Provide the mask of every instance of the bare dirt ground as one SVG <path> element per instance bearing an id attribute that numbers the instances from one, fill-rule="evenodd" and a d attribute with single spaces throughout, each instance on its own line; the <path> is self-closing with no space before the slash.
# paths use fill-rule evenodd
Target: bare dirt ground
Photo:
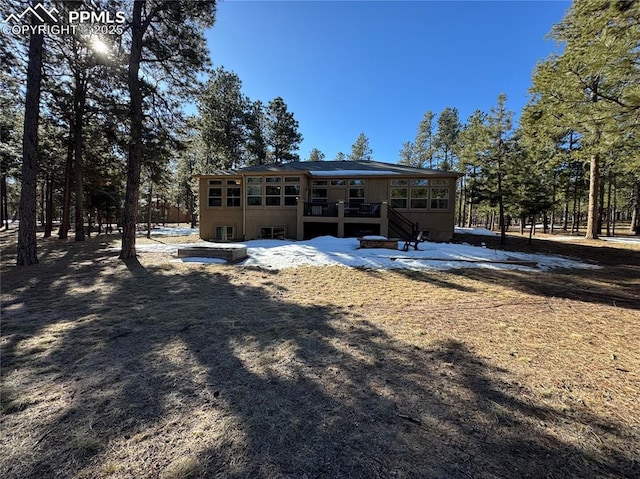
<path id="1" fill-rule="evenodd" d="M 601 270 L 534 272 L 464 269 L 447 272 L 379 271 L 333 267 L 299 268 L 277 272 L 234 266 L 179 263 L 166 254 L 141 254 L 138 262 L 124 263 L 105 248 L 113 238 L 99 237 L 81 244 L 50 239 L 40 241 L 40 265 L 13 268 L 15 236 L 2 232 L 2 420 L 0 477 L 7 478 L 467 478 L 640 478 L 640 251 L 637 246 L 579 242 L 572 244 L 510 238 L 509 248 L 557 253 L 601 263 Z M 488 238 L 468 237 L 459 240 L 488 242 Z"/>

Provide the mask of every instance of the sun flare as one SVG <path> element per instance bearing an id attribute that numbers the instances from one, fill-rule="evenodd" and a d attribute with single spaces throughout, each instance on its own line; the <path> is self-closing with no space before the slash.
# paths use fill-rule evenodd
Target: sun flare
<path id="1" fill-rule="evenodd" d="M 110 47 L 97 37 L 94 37 L 91 42 L 92 48 L 96 53 L 101 54 L 106 54 L 110 52 Z"/>

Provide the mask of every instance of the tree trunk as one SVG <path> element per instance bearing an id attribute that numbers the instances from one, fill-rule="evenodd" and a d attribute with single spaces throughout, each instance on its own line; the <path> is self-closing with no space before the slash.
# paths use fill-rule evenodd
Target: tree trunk
<path id="1" fill-rule="evenodd" d="M 606 233 L 607 237 L 611 237 L 611 228 L 612 206 L 612 173 L 610 168 L 608 176 L 607 194 L 606 225 Z"/>
<path id="2" fill-rule="evenodd" d="M 189 193 L 190 197 L 190 204 L 191 204 L 190 208 L 191 220 L 191 224 L 190 226 L 192 229 L 196 227 L 196 222 L 195 201 L 195 196 L 192 191 Z"/>
<path id="3" fill-rule="evenodd" d="M 53 177 L 51 173 L 47 173 L 45 183 L 45 219 L 44 238 L 50 238 L 52 233 L 53 227 L 53 214 L 54 210 L 53 205 Z"/>
<path id="4" fill-rule="evenodd" d="M 153 182 L 150 181 L 149 189 L 148 193 L 147 216 L 147 231 L 146 236 L 149 240 L 151 237 L 151 230 L 152 204 L 153 186 Z"/>
<path id="5" fill-rule="evenodd" d="M 460 180 L 459 196 L 458 211 L 458 217 L 457 222 L 458 226 L 464 226 L 463 221 L 463 210 L 464 196 L 463 194 L 465 187 L 464 177 L 461 177 Z"/>
<path id="6" fill-rule="evenodd" d="M 632 211 L 631 220 L 630 230 L 637 235 L 640 235 L 640 180 L 636 180 L 634 184 L 634 192 L 633 207 Z"/>
<path id="7" fill-rule="evenodd" d="M 39 219 L 40 226 L 43 227 L 45 223 L 44 213 L 45 209 L 45 189 L 44 185 L 40 184 L 39 193 L 39 198 L 40 196 L 39 202 L 40 208 L 37 208 Z"/>
<path id="8" fill-rule="evenodd" d="M 9 229 L 8 214 L 8 208 L 7 203 L 8 199 L 7 188 L 6 176 L 2 175 L 0 178 L 0 227 L 4 226 L 7 230 Z"/>
<path id="9" fill-rule="evenodd" d="M 30 38 L 28 56 L 28 61 L 23 139 L 23 160 L 22 169 L 17 256 L 17 266 L 38 264 L 36 233 L 36 191 L 38 135 L 43 46 L 44 40 L 43 34 L 32 34 Z M 32 19 L 32 25 L 38 25 L 38 21 L 34 15 Z"/>
<path id="10" fill-rule="evenodd" d="M 121 252 L 119 258 L 124 260 L 136 257 L 135 243 L 141 170 L 142 152 L 142 135 L 143 113 L 141 83 L 139 77 L 139 72 L 143 43 L 144 27 L 142 17 L 142 9 L 145 1 L 136 0 L 133 4 L 132 33 L 132 41 L 128 69 L 128 87 L 130 95 L 130 137 L 128 157 L 126 189 L 123 213 L 123 228 Z"/>
<path id="11" fill-rule="evenodd" d="M 499 171 L 498 176 L 498 190 L 499 212 L 500 240 L 500 245 L 506 245 L 506 227 L 505 220 L 504 201 L 502 187 L 502 175 Z"/>
<path id="12" fill-rule="evenodd" d="M 597 232 L 599 236 L 602 235 L 604 220 L 604 214 L 605 184 L 605 179 L 604 175 L 600 175 L 598 190 L 599 198 L 598 202 L 597 215 Z"/>
<path id="13" fill-rule="evenodd" d="M 71 202 L 73 183 L 73 168 L 74 156 L 73 158 L 74 144 L 73 134 L 74 128 L 71 122 L 69 130 L 69 135 L 67 155 L 65 169 L 65 177 L 63 195 L 61 224 L 58 233 L 59 239 L 67 239 L 70 226 L 70 218 Z"/>
<path id="14" fill-rule="evenodd" d="M 589 200 L 588 206 L 587 229 L 585 236 L 585 239 L 598 239 L 598 223 L 599 175 L 599 157 L 598 153 L 594 153 L 591 157 L 590 164 Z"/>
<path id="15" fill-rule="evenodd" d="M 84 215 L 83 206 L 84 196 L 83 173 L 83 119 L 86 95 L 86 84 L 80 73 L 76 71 L 74 98 L 74 170 L 75 212 L 75 241 L 85 241 L 84 228 Z"/>
<path id="16" fill-rule="evenodd" d="M 573 234 L 575 231 L 576 235 L 579 231 L 579 208 L 578 191 L 577 180 L 574 188 L 573 205 L 572 226 L 571 233 Z"/>
<path id="17" fill-rule="evenodd" d="M 535 231 L 536 215 L 534 214 L 531 219 L 532 219 L 532 222 L 531 227 L 529 233 L 528 241 L 528 245 L 531 245 L 532 241 L 532 237 Z"/>

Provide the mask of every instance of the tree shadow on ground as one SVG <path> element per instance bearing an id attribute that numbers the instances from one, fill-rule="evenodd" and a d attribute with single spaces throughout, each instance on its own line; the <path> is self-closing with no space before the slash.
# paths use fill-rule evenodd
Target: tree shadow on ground
<path id="1" fill-rule="evenodd" d="M 562 411 L 530 400 L 524 390 L 510 380 L 508 372 L 490 365 L 462 343 L 449 339 L 424 350 L 390 336 L 368 320 L 336 307 L 298 304 L 287 300 L 286 292 L 274 285 L 274 276 L 225 267 L 173 270 L 171 265 L 126 267 L 113 254 L 103 253 L 95 260 L 73 254 L 65 257 L 69 263 L 43 266 L 58 269 L 60 274 L 40 274 L 37 293 L 21 284 L 11 289 L 13 307 L 2 323 L 8 347 L 3 349 L 3 370 L 15 372 L 19 391 L 40 390 L 23 408 L 4 416 L 4 458 L 0 460 L 1 477 L 211 477 L 250 478 L 301 477 L 461 477 L 631 477 L 638 458 L 616 446 L 635 442 L 634 433 L 584 411 Z M 586 427 L 605 442 L 570 440 L 572 429 Z"/>
<path id="2" fill-rule="evenodd" d="M 478 245 L 484 242 L 487 247 L 508 251 L 525 251 L 533 253 L 561 255 L 599 265 L 602 269 L 555 269 L 547 272 L 514 270 L 462 269 L 452 270 L 453 274 L 476 280 L 506 285 L 522 292 L 548 297 L 556 297 L 630 309 L 640 309 L 640 252 L 626 249 L 566 243 L 548 240 L 533 240 L 531 245 L 527 245 L 525 239 L 516 237 L 508 237 L 506 245 L 499 245 L 499 238 L 469 235 L 456 235 L 458 241 Z"/>

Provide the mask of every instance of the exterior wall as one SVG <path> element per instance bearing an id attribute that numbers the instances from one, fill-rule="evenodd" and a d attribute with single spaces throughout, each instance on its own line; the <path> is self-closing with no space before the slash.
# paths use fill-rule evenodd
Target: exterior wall
<path id="1" fill-rule="evenodd" d="M 201 177 L 199 180 L 199 212 L 200 238 L 206 240 L 215 240 L 216 227 L 232 227 L 234 232 L 234 238 L 227 238 L 228 241 L 234 240 L 238 241 L 243 239 L 243 219 L 242 206 L 238 207 L 226 207 L 226 181 L 243 180 L 238 176 L 224 176 L 212 177 Z M 221 187 L 223 196 L 221 198 L 222 206 L 209 206 L 209 180 L 217 180 L 222 181 Z"/>
<path id="2" fill-rule="evenodd" d="M 234 238 L 225 238 L 233 241 L 256 239 L 270 233 L 279 238 L 301 239 L 305 236 L 304 229 L 305 222 L 338 224 L 338 235 L 343 236 L 346 223 L 367 223 L 380 225 L 380 234 L 386 235 L 387 230 L 386 204 L 381 218 L 333 217 L 303 217 L 304 202 L 312 201 L 313 182 L 327 181 L 327 202 L 340 202 L 344 215 L 344 204 L 349 202 L 349 176 L 337 177 L 309 176 L 303 171 L 297 172 L 281 171 L 276 173 L 272 172 L 230 175 L 206 176 L 200 177 L 200 238 L 210 240 L 216 239 L 216 227 L 233 227 Z M 453 237 L 456 206 L 455 200 L 456 176 L 422 178 L 428 185 L 412 184 L 419 177 L 387 176 L 357 176 L 364 181 L 364 203 L 390 203 L 400 213 L 410 220 L 419 224 L 420 229 L 429 232 L 428 238 L 434 241 L 447 241 Z M 261 186 L 262 197 L 261 204 L 250 205 L 247 196 L 247 186 Z M 223 189 L 218 206 L 210 206 L 209 188 L 211 179 L 219 183 L 212 187 Z M 230 206 L 227 202 L 227 187 L 233 187 L 235 183 L 240 189 L 239 206 Z M 279 186 L 282 192 L 279 207 L 267 204 L 267 186 L 272 193 Z M 285 205 L 285 186 L 298 185 L 299 194 L 297 203 L 292 205 L 291 187 L 286 190 L 290 193 Z M 406 201 L 393 202 L 392 189 L 406 190 Z M 448 187 L 448 208 L 436 208 L 443 205 L 443 189 Z M 412 199 L 414 189 L 426 191 L 428 196 Z M 331 180 L 346 180 L 344 185 L 331 185 Z M 285 179 L 299 177 L 299 183 L 287 183 Z M 335 226 L 328 226 L 328 231 L 335 231 Z M 249 178 L 262 178 L 257 183 Z"/>
<path id="3" fill-rule="evenodd" d="M 280 173 L 275 175 L 251 175 L 255 178 L 262 178 L 262 183 L 247 183 L 247 177 L 221 175 L 200 177 L 199 184 L 200 238 L 207 240 L 216 240 L 216 227 L 233 227 L 234 237 L 225 239 L 236 241 L 256 239 L 263 237 L 263 233 L 270 231 L 276 238 L 297 238 L 297 198 L 301 197 L 306 187 L 306 178 L 302 172 L 293 174 Z M 267 185 L 281 188 L 280 201 L 280 206 L 267 205 Z M 236 182 L 240 189 L 239 206 L 229 206 L 227 202 L 227 188 L 237 186 L 232 183 Z M 261 188 L 261 205 L 250 205 L 248 199 L 247 186 L 257 186 Z M 221 188 L 220 206 L 210 206 L 209 188 Z M 299 185 L 299 193 L 296 197 L 290 196 L 285 200 L 284 187 Z M 299 177 L 300 183 L 286 183 L 285 178 Z M 277 183 L 269 183 L 266 178 L 273 179 L 280 178 Z M 292 205 L 284 205 L 285 201 L 294 201 Z M 221 182 L 221 184 L 210 185 L 210 181 Z"/>
<path id="4" fill-rule="evenodd" d="M 456 209 L 456 178 L 451 178 L 449 187 L 448 208 L 440 210 L 427 209 L 427 211 L 409 208 L 403 209 L 399 207 L 398 211 L 410 220 L 419 224 L 419 229 L 429 233 L 427 238 L 432 241 L 448 241 L 453 238 Z"/>

